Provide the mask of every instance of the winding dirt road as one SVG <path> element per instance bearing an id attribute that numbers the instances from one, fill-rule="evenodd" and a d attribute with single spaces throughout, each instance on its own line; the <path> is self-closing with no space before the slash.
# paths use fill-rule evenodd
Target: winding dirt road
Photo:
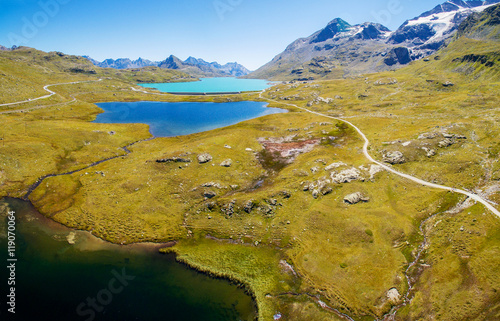
<path id="1" fill-rule="evenodd" d="M 95 82 L 102 81 L 102 79 L 97 80 L 83 81 L 53 84 L 47 85 L 42 88 L 50 94 L 36 98 L 34 98 L 22 101 L 14 102 L 10 103 L 0 104 L 0 107 L 7 106 L 17 105 L 20 104 L 49 98 L 56 94 L 57 93 L 47 88 L 49 87 L 59 85 L 78 84 L 78 83 Z"/>
<path id="2" fill-rule="evenodd" d="M 456 193 L 462 194 L 482 204 L 494 214 L 500 218 L 500 211 L 487 201 L 478 195 L 464 190 L 428 182 L 413 176 L 400 172 L 385 164 L 376 160 L 369 154 L 368 149 L 370 142 L 364 133 L 356 126 L 352 123 L 344 119 L 339 118 L 312 111 L 306 108 L 298 106 L 294 104 L 280 102 L 270 99 L 262 97 L 265 90 L 258 95 L 261 99 L 276 103 L 288 105 L 310 113 L 345 123 L 354 128 L 363 139 L 364 140 L 363 153 L 366 158 L 371 162 L 376 164 L 388 171 L 392 173 L 421 185 L 437 189 L 445 190 Z M 10 106 L 48 98 L 56 94 L 56 93 L 48 88 L 52 86 L 74 84 L 98 81 L 102 81 L 102 79 L 96 80 L 53 84 L 44 86 L 43 89 L 49 93 L 49 95 L 23 101 L 4 104 L 0 104 L 0 107 L 5 106 Z M 148 93 L 147 91 L 138 90 L 132 87 L 132 91 Z M 6 111 L 10 113 L 14 111 Z"/>
<path id="3" fill-rule="evenodd" d="M 370 142 L 364 133 L 356 126 L 349 121 L 320 113 L 312 111 L 306 108 L 300 107 L 294 104 L 285 103 L 262 97 L 263 90 L 258 97 L 268 101 L 280 104 L 282 104 L 294 107 L 310 113 L 335 120 L 345 123 L 355 129 L 364 140 L 363 153 L 366 158 L 371 162 L 376 164 L 388 171 L 401 177 L 405 178 L 421 185 L 433 188 L 450 191 L 456 193 L 462 194 L 467 196 L 482 204 L 494 214 L 500 218 L 500 211 L 498 210 L 486 200 L 476 194 L 470 192 L 455 188 L 431 183 L 410 175 L 402 173 L 387 165 L 376 160 L 369 154 L 368 149 Z"/>

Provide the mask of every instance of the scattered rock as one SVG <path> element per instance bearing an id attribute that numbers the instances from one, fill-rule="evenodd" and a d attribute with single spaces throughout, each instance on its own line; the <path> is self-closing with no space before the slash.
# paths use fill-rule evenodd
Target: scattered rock
<path id="1" fill-rule="evenodd" d="M 318 167 L 314 167 L 310 169 L 313 174 L 319 172 L 320 169 Z"/>
<path id="2" fill-rule="evenodd" d="M 294 269 L 293 266 L 284 260 L 280 260 L 279 264 L 286 272 L 294 275 L 297 276 L 297 274 Z"/>
<path id="3" fill-rule="evenodd" d="M 74 232 L 70 232 L 66 237 L 67 242 L 71 245 L 74 245 L 76 242 L 76 233 Z"/>
<path id="4" fill-rule="evenodd" d="M 385 170 L 384 169 L 382 166 L 378 165 L 371 165 L 369 172 L 370 176 L 370 179 L 373 179 L 376 174 Z"/>
<path id="5" fill-rule="evenodd" d="M 250 148 L 246 148 L 245 150 L 250 152 L 254 151 Z"/>
<path id="6" fill-rule="evenodd" d="M 398 151 L 391 151 L 393 152 L 388 152 L 384 155 L 383 160 L 383 161 L 394 165 L 395 164 L 402 164 L 406 162 L 406 161 L 402 152 Z"/>
<path id="7" fill-rule="evenodd" d="M 290 192 L 286 191 L 282 191 L 279 193 L 283 198 L 287 199 L 291 197 L 293 195 Z"/>
<path id="8" fill-rule="evenodd" d="M 246 213 L 251 213 L 252 209 L 254 208 L 255 204 L 254 200 L 249 200 L 251 201 L 246 202 L 244 206 L 244 208 L 243 208 Z"/>
<path id="9" fill-rule="evenodd" d="M 454 86 L 454 83 L 453 83 L 449 81 L 445 81 L 447 82 L 443 83 L 443 86 L 446 87 L 450 87 Z"/>
<path id="10" fill-rule="evenodd" d="M 319 124 L 321 125 L 319 126 L 329 126 L 334 125 L 332 123 L 328 122 L 323 122 Z"/>
<path id="11" fill-rule="evenodd" d="M 438 137 L 439 134 L 437 133 L 426 133 L 419 135 L 418 139 L 422 140 L 423 139 L 433 139 L 437 137 Z"/>
<path id="12" fill-rule="evenodd" d="M 402 146 L 406 147 L 410 145 L 410 144 L 413 142 L 410 141 L 402 143 Z"/>
<path id="13" fill-rule="evenodd" d="M 445 148 L 450 146 L 454 144 L 454 141 L 453 140 L 449 138 L 445 138 L 445 139 L 439 142 L 438 145 L 441 148 Z"/>
<path id="14" fill-rule="evenodd" d="M 397 80 L 393 78 L 388 78 L 390 79 L 380 79 L 374 82 L 374 85 L 388 85 L 397 84 L 398 82 Z"/>
<path id="15" fill-rule="evenodd" d="M 225 189 L 226 187 L 218 183 L 214 182 L 207 182 L 209 183 L 205 183 L 200 186 L 204 187 L 208 187 L 206 188 L 214 187 L 218 189 Z"/>
<path id="16" fill-rule="evenodd" d="M 387 293 L 387 297 L 389 300 L 390 301 L 395 304 L 396 303 L 400 301 L 401 297 L 400 293 L 399 292 L 396 288 L 391 288 Z"/>
<path id="17" fill-rule="evenodd" d="M 220 164 L 220 166 L 225 167 L 231 167 L 232 165 L 232 161 L 233 160 L 229 159 L 224 161 Z"/>
<path id="18" fill-rule="evenodd" d="M 321 194 L 325 196 L 326 195 L 331 194 L 333 191 L 332 187 L 328 186 L 326 187 L 325 187 L 321 190 Z"/>
<path id="19" fill-rule="evenodd" d="M 338 174 L 332 173 L 331 177 L 333 182 L 338 184 L 345 183 L 349 183 L 352 181 L 359 180 L 361 176 L 359 170 L 355 168 L 351 168 L 353 169 L 348 169 L 343 171 Z"/>
<path id="20" fill-rule="evenodd" d="M 427 153 L 426 156 L 428 157 L 432 157 L 436 155 L 436 151 L 433 149 L 428 148 L 426 147 L 422 147 L 423 150 Z"/>
<path id="21" fill-rule="evenodd" d="M 203 193 L 203 196 L 208 199 L 210 199 L 215 197 L 218 195 L 215 192 L 211 191 L 207 191 Z"/>
<path id="22" fill-rule="evenodd" d="M 348 166 L 344 163 L 342 162 L 339 162 L 331 164 L 325 168 L 326 171 L 330 171 L 336 168 L 343 166 Z"/>
<path id="23" fill-rule="evenodd" d="M 271 206 L 267 205 L 263 205 L 258 208 L 258 210 L 262 213 L 260 214 L 271 216 L 275 213 L 273 213 L 273 208 Z"/>
<path id="24" fill-rule="evenodd" d="M 314 189 L 312 193 L 312 196 L 316 199 L 318 198 L 319 194 L 319 190 L 315 189 Z"/>
<path id="25" fill-rule="evenodd" d="M 362 193 L 358 192 L 346 196 L 344 199 L 345 202 L 352 205 L 356 204 L 360 202 L 367 202 L 370 200 L 369 197 L 364 196 Z"/>
<path id="26" fill-rule="evenodd" d="M 111 131 L 110 130 L 109 135 L 114 135 L 117 133 L 115 131 Z"/>
<path id="27" fill-rule="evenodd" d="M 228 145 L 223 146 L 228 149 L 231 149 L 232 147 Z"/>
<path id="28" fill-rule="evenodd" d="M 221 210 L 226 216 L 231 217 L 234 213 L 234 206 L 236 202 L 236 200 L 232 200 L 232 201 L 224 205 L 221 209 Z"/>
<path id="29" fill-rule="evenodd" d="M 177 157 L 169 157 L 171 158 L 161 159 L 156 160 L 157 163 L 171 163 L 169 162 L 178 163 L 190 163 L 191 161 L 191 160 L 187 158 Z"/>
<path id="30" fill-rule="evenodd" d="M 213 160 L 211 159 L 213 159 L 211 155 L 207 153 L 203 153 L 205 154 L 200 154 L 198 157 L 198 162 L 201 164 L 207 163 L 211 161 Z"/>

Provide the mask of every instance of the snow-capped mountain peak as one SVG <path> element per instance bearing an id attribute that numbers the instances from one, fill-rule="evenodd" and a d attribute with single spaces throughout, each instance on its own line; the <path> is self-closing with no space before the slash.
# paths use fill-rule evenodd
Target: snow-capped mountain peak
<path id="1" fill-rule="evenodd" d="M 457 29 L 458 25 L 466 19 L 471 14 L 475 12 L 481 12 L 493 5 L 500 2 L 500 0 L 474 1 L 450 0 L 419 16 L 406 22 L 390 36 L 389 42 L 393 44 L 403 45 L 411 50 L 413 59 L 426 56 L 430 54 L 444 45 L 445 41 L 453 36 Z"/>

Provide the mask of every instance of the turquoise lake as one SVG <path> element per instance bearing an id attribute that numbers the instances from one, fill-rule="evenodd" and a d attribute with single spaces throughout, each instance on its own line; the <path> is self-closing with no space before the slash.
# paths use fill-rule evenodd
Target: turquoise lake
<path id="1" fill-rule="evenodd" d="M 275 108 L 267 108 L 268 103 L 248 101 L 222 103 L 200 102 L 178 102 L 174 103 L 164 102 L 120 102 L 100 103 L 96 104 L 105 111 L 98 115 L 95 122 L 100 123 L 142 123 L 150 125 L 150 133 L 156 137 L 170 137 L 186 135 L 215 129 L 232 125 L 244 121 L 267 115 L 287 112 L 286 110 Z"/>
<path id="2" fill-rule="evenodd" d="M 24 321 L 29 320 L 108 321 L 127 321 L 131 320 L 152 321 L 160 320 L 185 321 L 201 320 L 206 321 L 253 321 L 256 316 L 256 309 L 252 299 L 244 290 L 226 280 L 211 278 L 176 262 L 174 255 L 163 255 L 158 252 L 159 245 L 149 244 L 139 244 L 122 246 L 104 242 L 87 232 L 71 230 L 41 215 L 30 203 L 14 199 L 2 199 L 0 203 L 0 258 L 5 266 L 0 269 L 2 303 L 0 311 L 0 320 Z M 7 210 L 15 211 L 16 232 L 15 309 L 15 315 L 7 312 L 7 303 L 10 287 L 6 285 L 10 275 L 7 268 Z M 74 232 L 75 244 L 70 246 L 67 237 Z"/>
<path id="3" fill-rule="evenodd" d="M 253 79 L 241 79 L 229 77 L 223 77 L 221 78 L 203 78 L 198 81 L 193 82 L 171 83 L 160 83 L 138 84 L 141 86 L 148 88 L 155 88 L 162 92 L 173 93 L 217 93 L 232 92 L 255 91 L 261 91 L 274 85 L 267 80 Z"/>

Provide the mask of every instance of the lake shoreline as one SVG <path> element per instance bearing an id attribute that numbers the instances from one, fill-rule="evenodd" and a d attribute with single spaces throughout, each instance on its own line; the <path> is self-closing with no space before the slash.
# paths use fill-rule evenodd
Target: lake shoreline
<path id="1" fill-rule="evenodd" d="M 171 256 L 170 260 L 183 267 L 188 270 L 192 271 L 199 275 L 203 275 L 213 280 L 218 280 L 227 282 L 231 285 L 243 290 L 246 295 L 251 298 L 254 320 L 258 320 L 258 306 L 255 295 L 249 285 L 242 283 L 242 282 L 227 275 L 220 274 L 206 269 L 198 269 L 197 267 L 179 259 L 176 251 L 171 249 L 179 242 L 177 241 L 163 242 L 159 243 L 153 242 L 139 242 L 123 244 L 117 243 L 103 239 L 95 235 L 90 231 L 77 229 L 69 227 L 55 220 L 40 213 L 31 201 L 12 197 L 2 197 L 0 200 L 0 205 L 6 205 L 8 210 L 12 209 L 12 202 L 18 202 L 31 209 L 29 214 L 22 214 L 22 221 L 36 221 L 35 223 L 40 232 L 48 234 L 55 240 L 66 243 L 71 248 L 73 248 L 82 253 L 105 251 L 117 251 L 112 248 L 118 246 L 118 248 L 133 255 L 136 254 L 142 255 L 165 256 Z M 76 233 L 76 242 L 70 242 L 69 236 Z M 65 238 L 60 235 L 66 236 Z"/>

